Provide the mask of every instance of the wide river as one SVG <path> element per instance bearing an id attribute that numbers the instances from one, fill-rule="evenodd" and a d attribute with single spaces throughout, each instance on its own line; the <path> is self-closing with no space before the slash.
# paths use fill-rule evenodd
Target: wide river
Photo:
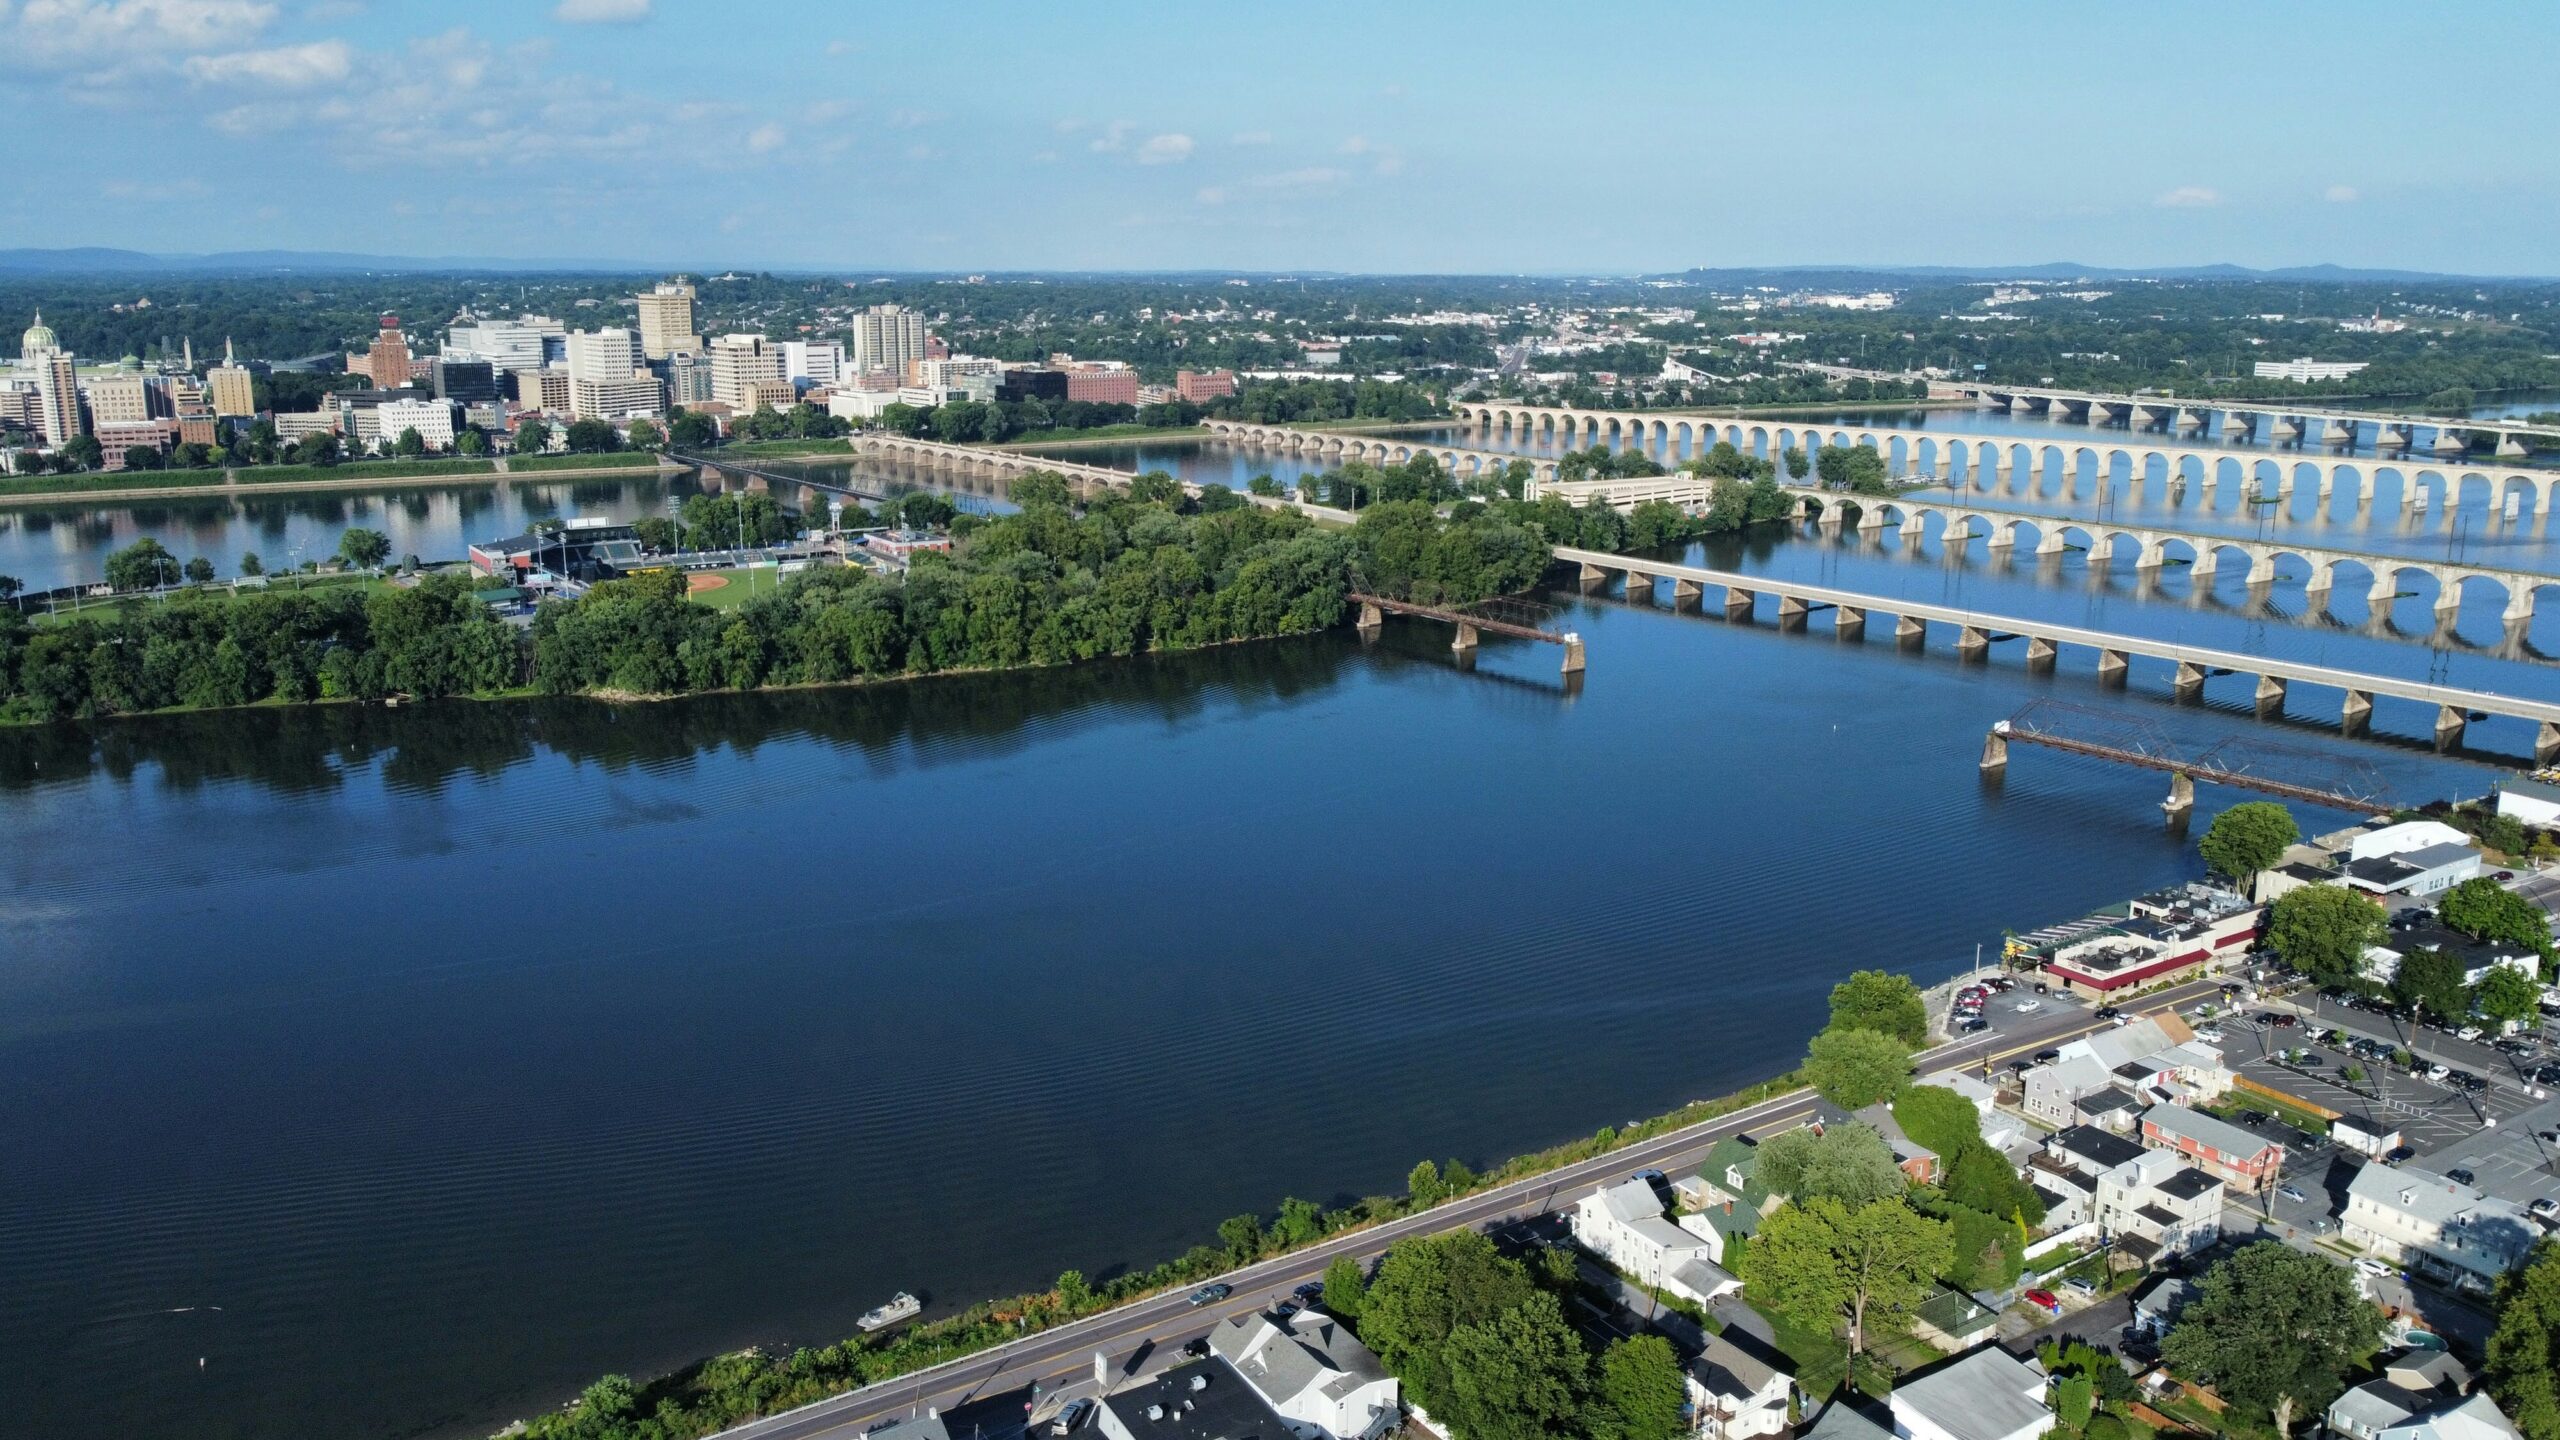
<path id="1" fill-rule="evenodd" d="M 1745 1083 L 1793 1060 L 1837 977 L 1863 964 L 1945 975 L 1986 943 L 2200 871 L 2190 835 L 2162 824 L 2158 776 L 2032 751 L 1991 783 L 1973 765 L 1988 724 L 2044 696 L 2194 747 L 2232 738 L 2299 774 L 2360 773 L 2406 800 L 2482 792 L 2497 771 L 2417 744 L 2427 717 L 2383 701 L 2375 742 L 2336 739 L 2321 694 L 2298 689 L 2291 723 L 2253 720 L 2245 678 L 2214 680 L 2204 706 L 2176 706 L 2156 666 L 2104 691 L 2081 656 L 2036 677 L 2003 645 L 1988 664 L 1831 637 L 1628 604 L 1614 590 L 1544 596 L 1588 642 L 1591 671 L 1568 688 L 1550 647 L 1495 640 L 1462 669 L 1439 628 L 1398 620 L 1371 646 L 1346 633 L 1056 672 L 624 707 L 573 703 L 237 712 L 0 735 L 0 1151 L 12 1160 L 0 1204 L 0 1412 L 46 1437 L 473 1435 L 560 1401 L 603 1370 L 650 1371 L 733 1346 L 828 1341 L 901 1287 L 948 1306 L 1178 1253 L 1237 1211 L 1395 1189 L 1418 1158 L 1499 1158 Z M 2560 621 L 2509 635 L 2476 596 L 2440 631 L 2423 596 L 2305 621 L 2298 584 L 2265 597 L 2085 565 L 1771 531 L 1696 547 L 1692 559 L 2557 697 Z M 2484 722 L 2474 743 L 2512 756 L 2522 731 Z M 1233 457 L 1195 448 L 1165 458 L 1207 472 Z"/>

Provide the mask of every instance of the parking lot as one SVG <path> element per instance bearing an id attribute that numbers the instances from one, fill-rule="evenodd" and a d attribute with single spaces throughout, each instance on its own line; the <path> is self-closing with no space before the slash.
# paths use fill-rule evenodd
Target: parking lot
<path id="1" fill-rule="evenodd" d="M 2546 1102 L 2518 1085 L 2487 1084 L 2468 1091 L 2445 1079 L 2417 1077 L 2392 1065 L 2387 1055 L 2313 1040 L 2323 1029 L 2309 1021 L 2291 1026 L 2269 1026 L 2251 1018 L 2233 1018 L 2219 1022 L 2225 1059 L 2237 1074 L 2327 1109 L 2401 1132 L 2406 1145 L 2426 1156 L 2468 1139 L 2487 1125 L 2507 1127 Z M 2345 1068 L 2352 1066 L 2363 1076 L 2353 1088 L 2344 1081 Z M 2297 1052 L 2293 1060 L 2279 1060 L 2284 1052 Z"/>
<path id="2" fill-rule="evenodd" d="M 2548 1101 L 2493 1129 L 2479 1132 L 2426 1158 L 2426 1167 L 2439 1173 L 2456 1168 L 2469 1170 L 2475 1178 L 2472 1183 L 2491 1194 L 2526 1206 L 2545 1197 L 2560 1203 L 2560 1147 L 2543 1138 L 2560 1125 L 2560 1101 Z"/>

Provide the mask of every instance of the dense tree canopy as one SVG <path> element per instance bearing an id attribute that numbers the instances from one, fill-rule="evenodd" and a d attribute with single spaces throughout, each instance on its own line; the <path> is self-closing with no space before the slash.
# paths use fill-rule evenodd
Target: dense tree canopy
<path id="1" fill-rule="evenodd" d="M 2345 1376 L 2378 1345 L 2383 1329 L 2382 1313 L 2359 1292 L 2354 1274 L 2328 1257 L 2293 1249 L 2278 1242 L 2264 1241 L 2245 1246 L 2217 1263 L 2203 1276 L 2198 1293 L 2162 1344 L 2163 1359 L 2182 1376 L 2211 1383 L 2222 1397 L 2271 1415 L 2280 1434 L 2289 1433 L 2294 1416 L 2320 1410 L 2343 1389 Z"/>
<path id="2" fill-rule="evenodd" d="M 2527 1440 L 2560 1440 L 2560 1247 L 2546 1241 L 2538 1246 L 2527 1264 L 2507 1274 L 2498 1288 L 2494 1310 L 2498 1321 L 2487 1347 L 2484 1386 Z"/>
<path id="3" fill-rule="evenodd" d="M 1830 1126 L 1818 1132 L 1808 1128 L 1792 1129 L 1770 1137 L 1760 1145 L 1757 1176 L 1770 1191 L 1802 1202 L 1818 1196 L 1836 1200 L 1851 1208 L 1902 1194 L 1907 1182 L 1882 1134 L 1867 1124 L 1851 1123 Z"/>
<path id="4" fill-rule="evenodd" d="M 2273 865 L 2301 836 L 2296 822 L 2287 808 L 2274 802 L 2254 801 L 2235 805 L 2217 815 L 2198 844 L 2205 860 L 2219 874 L 2242 881 Z"/>
<path id="5" fill-rule="evenodd" d="M 1892 1036 L 1910 1047 L 1917 1047 L 1929 1038 L 1928 1016 L 1917 985 L 1907 976 L 1876 970 L 1859 970 L 1835 986 L 1830 993 L 1829 1029 L 1865 1029 Z"/>
<path id="6" fill-rule="evenodd" d="M 1826 1196 L 1772 1211 L 1754 1236 L 1743 1258 L 1743 1278 L 1754 1301 L 1795 1322 L 1825 1332 L 1845 1326 L 1852 1356 L 1862 1352 L 1873 1322 L 1901 1318 L 1917 1307 L 1953 1259 L 1952 1227 L 1919 1214 L 1899 1199 L 1879 1200 L 1853 1210 Z"/>
<path id="7" fill-rule="evenodd" d="M 1892 1098 L 1910 1077 L 1913 1069 L 1909 1049 L 1895 1038 L 1868 1029 L 1826 1030 L 1812 1040 L 1804 1069 L 1807 1080 L 1826 1098 L 1845 1109 L 1853 1110 Z"/>
<path id="8" fill-rule="evenodd" d="M 2380 905 L 2362 893 L 2340 886 L 2323 884 L 2302 886 L 2278 896 L 2269 907 L 2264 943 L 2290 966 L 2324 986 L 2359 981 L 2365 952 L 2383 938 L 2387 916 Z"/>
<path id="9" fill-rule="evenodd" d="M 2548 958 L 2552 953 L 2551 919 L 2542 909 L 2488 876 L 2479 876 L 2451 887 L 2439 903 L 2439 914 L 2447 925 L 2478 940 L 2515 945 Z"/>

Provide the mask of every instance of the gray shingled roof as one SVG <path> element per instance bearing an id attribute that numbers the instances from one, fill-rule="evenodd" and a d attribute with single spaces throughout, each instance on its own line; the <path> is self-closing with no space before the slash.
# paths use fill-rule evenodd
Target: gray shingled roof
<path id="1" fill-rule="evenodd" d="M 2043 1371 L 2019 1360 L 1996 1345 L 1986 1345 L 1896 1386 L 1891 1399 L 1895 1408 L 1913 1410 L 1956 1440 L 2003 1440 L 2051 1413 L 2043 1400 Z"/>

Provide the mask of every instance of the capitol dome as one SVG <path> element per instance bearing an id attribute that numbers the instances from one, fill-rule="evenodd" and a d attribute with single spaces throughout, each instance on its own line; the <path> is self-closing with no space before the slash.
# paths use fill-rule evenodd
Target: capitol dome
<path id="1" fill-rule="evenodd" d="M 31 362 L 43 356 L 60 352 L 60 346 L 55 332 L 44 324 L 40 311 L 36 314 L 34 324 L 23 332 L 21 353 L 24 360 Z"/>

